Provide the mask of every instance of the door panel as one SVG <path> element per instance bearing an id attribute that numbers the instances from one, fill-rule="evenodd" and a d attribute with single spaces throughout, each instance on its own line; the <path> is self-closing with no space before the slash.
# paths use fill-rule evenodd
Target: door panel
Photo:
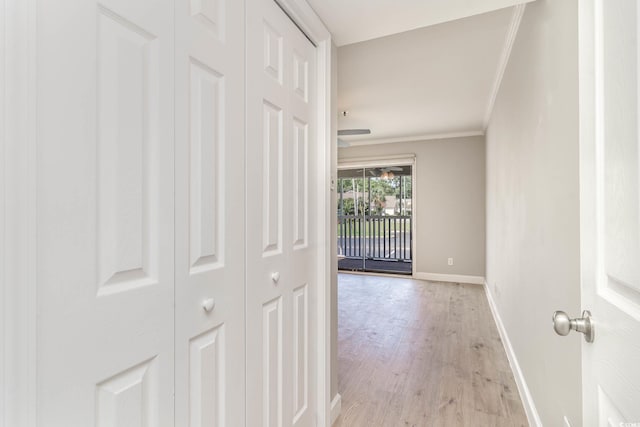
<path id="1" fill-rule="evenodd" d="M 263 345 L 262 352 L 262 400 L 253 400 L 253 408 L 246 407 L 248 411 L 252 412 L 259 409 L 260 402 L 262 402 L 262 421 L 259 425 L 282 426 L 283 396 L 283 347 L 282 343 L 283 339 L 282 297 L 279 297 L 262 305 L 262 332 L 261 336 Z"/>
<path id="2" fill-rule="evenodd" d="M 309 202 L 308 197 L 309 182 L 308 169 L 308 124 L 298 119 L 294 119 L 293 124 L 293 178 L 292 182 L 293 186 L 292 190 L 293 202 L 293 241 L 294 249 L 305 249 L 308 245 L 308 206 Z"/>
<path id="3" fill-rule="evenodd" d="M 157 403 L 157 398 L 154 381 L 156 377 L 156 365 L 153 358 L 104 381 L 97 385 L 97 425 L 101 427 L 117 427 L 125 425 L 147 425 L 152 426 L 158 424 Z"/>
<path id="4" fill-rule="evenodd" d="M 640 412 L 637 404 L 640 393 L 640 371 L 637 354 L 640 350 L 640 176 L 639 113 L 639 51 L 640 9 L 638 0 L 611 2 L 596 0 L 581 4 L 581 129 L 581 193 L 582 287 L 584 308 L 591 310 L 595 323 L 595 339 L 593 344 L 583 344 L 584 425 L 614 425 L 639 422 Z"/>
<path id="5" fill-rule="evenodd" d="M 283 112 L 281 108 L 265 100 L 263 106 L 263 126 L 262 181 L 263 185 L 262 194 L 262 203 L 263 255 L 268 256 L 274 254 L 280 254 L 282 250 L 282 187 L 283 183 L 282 172 L 283 128 Z"/>
<path id="6" fill-rule="evenodd" d="M 247 408 L 247 426 L 312 426 L 316 415 L 316 356 L 309 347 L 315 340 L 316 301 L 318 264 L 317 220 L 314 215 L 317 203 L 317 168 L 313 160 L 320 155 L 315 139 L 315 48 L 272 0 L 254 0 L 247 9 L 247 153 L 247 225 L 247 402 L 259 402 L 259 407 Z"/>
<path id="7" fill-rule="evenodd" d="M 156 282 L 157 272 L 157 245 L 153 241 L 157 227 L 157 210 L 153 203 L 158 197 L 158 169 L 154 168 L 151 160 L 157 149 L 157 124 L 158 58 L 156 37 L 104 7 L 98 6 L 98 74 L 97 192 L 99 273 L 100 295 L 123 291 Z"/>
<path id="8" fill-rule="evenodd" d="M 161 426 L 173 424 L 173 273 L 173 2 L 165 0 L 118 1 L 66 0 L 62 2 L 41 2 L 38 6 L 38 42 L 37 261 L 38 299 L 38 420 L 43 425 L 86 426 Z"/>
<path id="9" fill-rule="evenodd" d="M 637 2 L 629 0 L 612 4 L 601 2 L 601 16 L 596 18 L 601 28 L 602 60 L 599 78 L 602 88 L 602 104 L 598 105 L 601 139 L 597 142 L 603 158 L 602 168 L 597 178 L 603 190 L 603 216 L 604 250 L 603 257 L 605 278 L 603 277 L 601 293 L 615 305 L 631 314 L 640 315 L 640 211 L 638 178 L 639 166 L 638 100 L 638 63 L 639 59 L 637 34 L 639 28 Z"/>
<path id="10" fill-rule="evenodd" d="M 189 340 L 189 380 L 190 386 L 188 395 L 189 426 L 225 426 L 225 391 L 227 387 L 225 367 L 225 353 L 226 349 L 224 336 L 225 330 L 223 325 L 221 325 Z"/>
<path id="11" fill-rule="evenodd" d="M 176 249 L 175 253 L 176 281 L 175 299 L 176 303 L 176 398 L 176 425 L 192 427 L 242 425 L 244 410 L 244 164 L 243 128 L 244 124 L 244 3 L 239 0 L 192 0 L 176 2 L 175 88 L 176 92 L 176 192 Z"/>
<path id="12" fill-rule="evenodd" d="M 309 380 L 309 314 L 308 287 L 306 284 L 293 291 L 293 388 L 292 392 L 293 396 L 294 425 L 296 425 L 297 420 L 303 416 L 308 408 Z"/>

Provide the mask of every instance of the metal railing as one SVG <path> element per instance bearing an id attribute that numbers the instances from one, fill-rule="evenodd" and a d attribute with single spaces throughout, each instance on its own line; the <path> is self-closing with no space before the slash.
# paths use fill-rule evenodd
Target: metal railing
<path id="1" fill-rule="evenodd" d="M 339 215 L 338 220 L 338 253 L 350 258 L 359 258 L 364 257 L 368 259 L 412 261 L 412 247 L 411 216 L 369 216 Z"/>

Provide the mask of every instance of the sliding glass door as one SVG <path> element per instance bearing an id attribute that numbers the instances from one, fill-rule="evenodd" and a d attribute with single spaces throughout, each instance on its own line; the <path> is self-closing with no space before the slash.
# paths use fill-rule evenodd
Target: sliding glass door
<path id="1" fill-rule="evenodd" d="M 387 273 L 412 274 L 412 167 L 407 165 L 341 169 L 338 173 L 338 237 L 339 270 L 383 272 Z"/>

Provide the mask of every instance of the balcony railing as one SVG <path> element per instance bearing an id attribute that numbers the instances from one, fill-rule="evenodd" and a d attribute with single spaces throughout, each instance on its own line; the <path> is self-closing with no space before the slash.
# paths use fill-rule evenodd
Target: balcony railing
<path id="1" fill-rule="evenodd" d="M 411 216 L 365 216 L 343 215 L 338 217 L 338 252 L 346 257 L 355 258 L 363 258 L 381 260 L 389 260 L 412 261 L 412 247 Z"/>

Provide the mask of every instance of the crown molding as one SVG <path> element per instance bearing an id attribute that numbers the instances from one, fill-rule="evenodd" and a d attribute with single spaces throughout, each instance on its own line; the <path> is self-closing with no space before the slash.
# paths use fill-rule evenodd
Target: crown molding
<path id="1" fill-rule="evenodd" d="M 485 134 L 484 130 L 475 130 L 473 131 L 438 133 L 405 136 L 401 137 L 385 138 L 350 141 L 346 141 L 350 147 L 362 146 L 393 143 L 425 141 L 429 140 L 457 138 L 475 136 L 484 136 Z"/>
<path id="2" fill-rule="evenodd" d="M 494 106 L 502 81 L 512 50 L 524 12 L 526 4 L 521 4 L 514 6 L 510 25 L 507 33 L 498 65 L 494 82 L 487 105 L 483 121 L 483 130 L 486 131 L 493 111 Z"/>

